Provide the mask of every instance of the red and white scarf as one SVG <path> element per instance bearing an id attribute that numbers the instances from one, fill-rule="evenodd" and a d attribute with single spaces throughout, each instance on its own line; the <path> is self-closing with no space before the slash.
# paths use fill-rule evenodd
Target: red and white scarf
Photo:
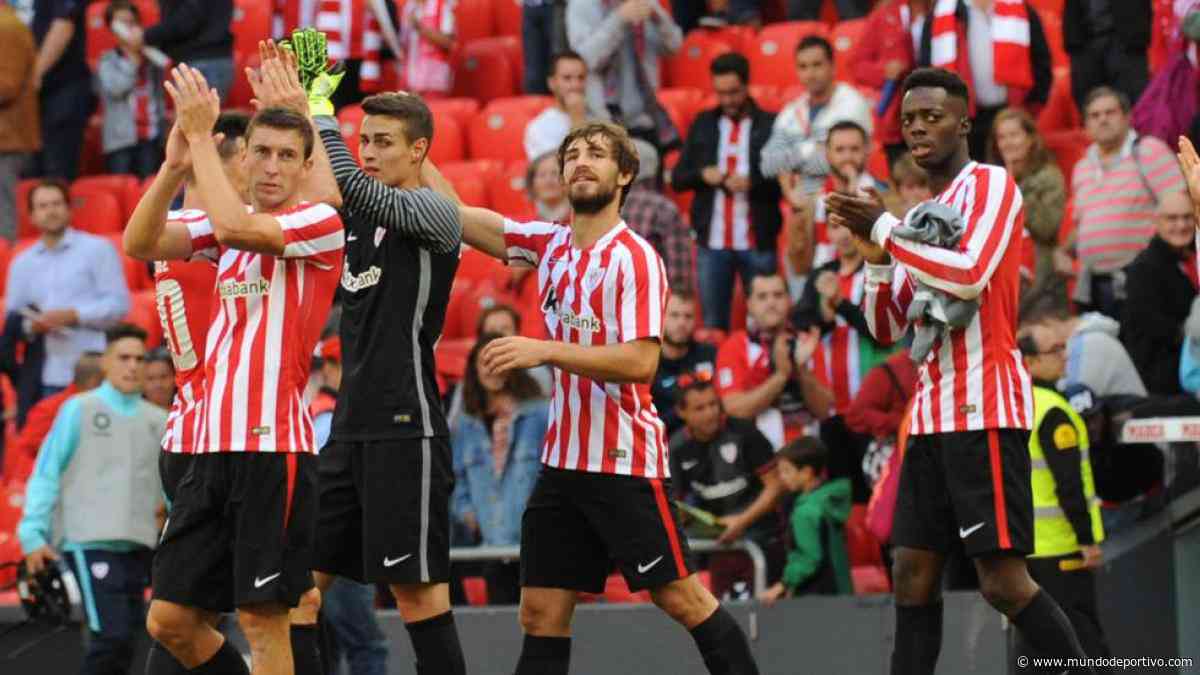
<path id="1" fill-rule="evenodd" d="M 360 88 L 363 92 L 371 93 L 383 90 L 384 82 L 380 55 L 382 40 L 379 23 L 368 3 L 361 0 L 320 0 L 315 21 L 317 29 L 326 32 L 329 56 L 332 61 L 357 59 L 362 61 L 359 72 Z"/>
<path id="2" fill-rule="evenodd" d="M 1025 0 L 993 0 L 993 14 L 991 24 L 993 50 L 994 76 L 998 84 L 1014 88 L 1027 90 L 1032 88 L 1034 83 L 1030 50 L 1030 24 Z M 931 51 L 932 66 L 945 68 L 966 75 L 960 67 L 960 55 L 966 57 L 966 32 L 959 30 L 955 14 L 961 0 L 937 0 L 933 13 Z"/>

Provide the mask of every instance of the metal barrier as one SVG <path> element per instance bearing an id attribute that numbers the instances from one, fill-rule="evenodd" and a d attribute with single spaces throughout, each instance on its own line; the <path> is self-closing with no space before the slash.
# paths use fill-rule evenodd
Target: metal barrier
<path id="1" fill-rule="evenodd" d="M 755 597 L 767 589 L 767 566 L 765 554 L 761 547 L 753 541 L 742 539 L 726 545 L 718 544 L 715 540 L 699 539 L 689 539 L 688 543 L 693 553 L 708 553 L 740 550 L 745 552 L 751 560 L 754 570 L 753 584 Z M 450 558 L 452 562 L 466 562 L 491 561 L 512 562 L 520 559 L 520 546 L 479 546 L 481 547 L 455 548 L 450 549 Z"/>

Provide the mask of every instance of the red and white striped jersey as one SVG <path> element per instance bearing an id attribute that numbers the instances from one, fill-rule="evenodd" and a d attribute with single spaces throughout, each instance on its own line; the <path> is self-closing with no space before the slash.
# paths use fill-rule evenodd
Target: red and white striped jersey
<path id="1" fill-rule="evenodd" d="M 206 341 L 205 378 L 206 388 L 200 436 L 196 444 L 196 452 L 317 452 L 312 420 L 302 394 L 308 379 L 312 353 L 325 321 L 340 278 L 344 242 L 343 223 L 335 210 L 324 204 L 303 203 L 289 210 L 274 214 L 284 231 L 285 251 L 280 257 L 219 247 L 208 220 L 189 223 L 194 255 L 219 252 L 215 307 Z"/>
<path id="2" fill-rule="evenodd" d="M 1024 225 L 1022 195 L 1004 168 L 970 162 L 935 200 L 959 210 L 965 220 L 965 233 L 956 251 L 892 237 L 889 233 L 901 221 L 886 213 L 875 223 L 871 238 L 884 247 L 899 265 L 867 265 L 867 282 L 863 308 L 868 325 L 879 342 L 890 345 L 907 331 L 906 313 L 915 289 L 914 279 L 955 296 L 979 299 L 979 311 L 968 326 L 940 335 L 920 372 L 911 429 L 913 435 L 1002 428 L 1031 429 L 1033 415 L 1031 381 L 1015 342 L 1021 263 L 1021 231 Z"/>
<path id="3" fill-rule="evenodd" d="M 621 221 L 586 251 L 573 247 L 570 226 L 544 222 L 519 223 L 505 220 L 505 238 L 508 259 L 528 263 L 537 267 L 538 288 L 547 329 L 552 339 L 583 346 L 616 344 L 646 338 L 659 339 L 669 286 L 663 262 L 651 245 Z M 596 381 L 555 368 L 550 423 L 545 438 L 541 462 L 562 469 L 653 478 L 669 477 L 665 428 L 653 406 L 650 384 L 609 383 Z"/>
<path id="4" fill-rule="evenodd" d="M 840 314 L 835 314 L 833 329 L 822 335 L 820 348 L 816 350 L 812 359 L 813 370 L 831 389 L 835 397 L 835 408 L 840 413 L 844 413 L 858 391 L 866 371 L 875 364 L 869 362 L 864 364 L 864 338 L 856 328 Z M 861 305 L 865 284 L 865 271 L 861 268 L 848 275 L 837 274 L 842 298 L 857 306 Z"/>
<path id="5" fill-rule="evenodd" d="M 445 35 L 454 35 L 456 31 L 457 0 L 409 0 L 416 12 L 409 14 L 407 6 L 403 26 L 403 39 L 406 52 L 404 56 L 404 69 L 406 85 L 411 90 L 419 92 L 449 92 L 453 82 L 453 71 L 450 53 L 441 49 L 425 38 L 408 19 L 413 18 L 426 27 Z"/>
<path id="6" fill-rule="evenodd" d="M 748 192 L 730 193 L 718 188 L 714 193 L 714 206 L 707 247 L 716 250 L 747 250 L 755 247 L 754 236 L 750 221 Z M 750 176 L 750 142 L 752 119 L 748 116 L 736 121 L 724 115 L 718 121 L 719 140 L 717 155 L 720 169 L 727 175 Z"/>
<path id="7" fill-rule="evenodd" d="M 157 310 L 163 330 L 164 341 L 170 352 L 174 366 L 176 391 L 167 421 L 167 430 L 162 441 L 163 451 L 175 453 L 190 453 L 194 451 L 195 441 L 200 428 L 204 385 L 205 342 L 211 318 L 217 269 L 214 259 L 195 258 L 190 261 L 156 261 L 154 278 Z M 169 212 L 166 220 L 188 223 L 207 223 L 208 217 L 203 211 L 191 209 Z"/>

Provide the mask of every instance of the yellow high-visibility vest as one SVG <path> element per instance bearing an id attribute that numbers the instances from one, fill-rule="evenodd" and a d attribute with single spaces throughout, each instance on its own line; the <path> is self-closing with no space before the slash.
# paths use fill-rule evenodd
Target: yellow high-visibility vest
<path id="1" fill-rule="evenodd" d="M 1046 413 L 1055 408 L 1062 410 L 1069 418 L 1071 426 L 1063 425 L 1053 433 L 1064 435 L 1064 446 L 1076 439 L 1081 455 L 1080 468 L 1085 499 L 1088 503 L 1094 541 L 1100 543 L 1104 535 L 1089 456 L 1089 445 L 1086 424 L 1065 398 L 1055 391 L 1035 385 L 1033 389 L 1035 414 L 1034 429 L 1030 437 L 1031 473 L 1034 513 L 1034 528 L 1035 550 L 1031 557 L 1051 557 L 1067 555 L 1077 552 L 1080 547 L 1073 528 L 1061 507 L 1057 494 L 1055 479 L 1046 461 L 1038 433 Z"/>

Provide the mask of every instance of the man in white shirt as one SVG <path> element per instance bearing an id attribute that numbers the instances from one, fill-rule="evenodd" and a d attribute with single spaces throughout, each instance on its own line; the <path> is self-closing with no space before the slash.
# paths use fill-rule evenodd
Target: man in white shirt
<path id="1" fill-rule="evenodd" d="M 586 63 L 578 53 L 568 50 L 557 54 L 552 58 L 547 84 L 555 99 L 555 104 L 542 112 L 527 124 L 524 142 L 528 161 L 532 161 L 548 152 L 556 151 L 570 129 L 584 122 L 587 116 L 585 89 L 588 70 Z"/>

